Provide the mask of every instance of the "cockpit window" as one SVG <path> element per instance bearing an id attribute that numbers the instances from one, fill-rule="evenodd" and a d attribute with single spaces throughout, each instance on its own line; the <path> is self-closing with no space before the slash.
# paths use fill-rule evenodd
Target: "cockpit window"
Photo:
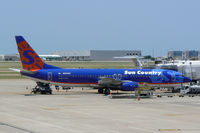
<path id="1" fill-rule="evenodd" d="M 178 72 L 177 71 L 176 76 L 180 76 L 184 77 L 184 75 L 182 73 Z"/>

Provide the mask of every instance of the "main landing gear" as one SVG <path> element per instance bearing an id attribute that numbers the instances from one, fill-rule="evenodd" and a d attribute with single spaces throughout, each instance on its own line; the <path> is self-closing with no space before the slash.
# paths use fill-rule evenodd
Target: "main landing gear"
<path id="1" fill-rule="evenodd" d="M 40 93 L 38 94 L 52 94 L 52 89 L 51 89 L 49 84 L 38 82 L 36 82 L 37 84 L 35 88 L 33 88 L 32 93 L 36 94 Z"/>
<path id="2" fill-rule="evenodd" d="M 104 90 L 102 89 L 98 89 L 98 93 L 101 94 L 103 94 Z"/>
<path id="3" fill-rule="evenodd" d="M 109 95 L 110 93 L 110 89 L 98 89 L 98 93 L 101 94 Z"/>

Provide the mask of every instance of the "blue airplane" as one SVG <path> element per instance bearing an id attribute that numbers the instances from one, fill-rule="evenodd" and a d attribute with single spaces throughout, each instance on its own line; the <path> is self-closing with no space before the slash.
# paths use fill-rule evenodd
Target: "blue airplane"
<path id="1" fill-rule="evenodd" d="M 133 91 L 137 88 L 142 85 L 160 85 L 165 85 L 169 86 L 170 85 L 186 83 L 192 80 L 187 77 L 185 77 L 182 73 L 170 70 L 154 69 L 64 69 L 44 63 L 35 51 L 31 47 L 22 36 L 15 36 L 16 41 L 21 60 L 22 65 L 23 69 L 20 70 L 16 69 L 12 69 L 19 72 L 24 76 L 36 81 L 37 85 L 32 92 L 37 93 L 41 93 L 45 94 L 48 93 L 52 94 L 52 90 L 49 85 L 54 85 L 57 87 L 62 86 L 63 88 L 76 87 L 91 87 L 97 89 L 99 93 L 109 94 L 111 89 L 112 90 Z"/>

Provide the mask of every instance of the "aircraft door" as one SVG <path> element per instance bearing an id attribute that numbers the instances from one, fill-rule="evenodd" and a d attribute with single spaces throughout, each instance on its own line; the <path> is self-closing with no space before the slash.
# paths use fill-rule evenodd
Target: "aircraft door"
<path id="1" fill-rule="evenodd" d="M 175 81 L 175 73 L 173 71 L 171 74 L 171 80 L 174 81 Z"/>
<path id="2" fill-rule="evenodd" d="M 52 81 L 52 72 L 48 72 L 47 80 L 48 79 L 50 81 Z"/>
<path id="3" fill-rule="evenodd" d="M 122 74 L 118 74 L 118 80 L 121 80 L 122 78 Z"/>

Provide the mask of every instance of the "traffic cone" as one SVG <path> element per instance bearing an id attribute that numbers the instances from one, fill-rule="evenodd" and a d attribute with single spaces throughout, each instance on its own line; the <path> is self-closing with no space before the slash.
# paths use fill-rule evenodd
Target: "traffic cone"
<path id="1" fill-rule="evenodd" d="M 137 98 L 138 100 L 139 102 L 140 100 L 140 96 L 139 94 Z"/>

